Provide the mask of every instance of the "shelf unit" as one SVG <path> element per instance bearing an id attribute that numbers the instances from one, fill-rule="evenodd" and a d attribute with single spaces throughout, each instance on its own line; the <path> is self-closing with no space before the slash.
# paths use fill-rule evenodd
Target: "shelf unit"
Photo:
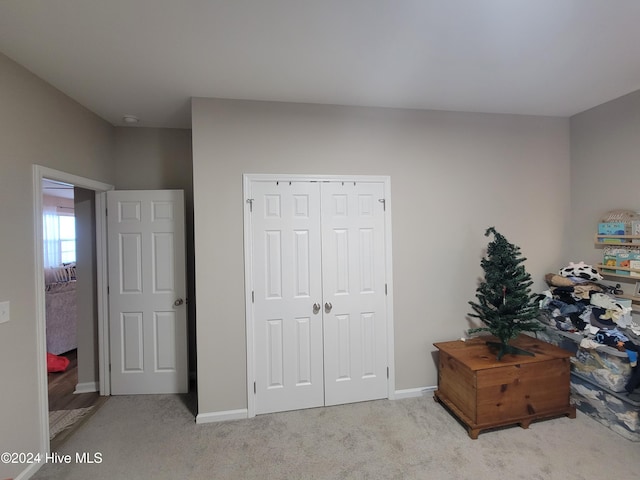
<path id="1" fill-rule="evenodd" d="M 596 234 L 594 240 L 595 246 L 600 247 L 624 248 L 637 249 L 640 253 L 640 235 L 610 235 Z M 640 282 L 640 269 L 634 269 L 626 267 L 600 264 L 596 264 L 595 267 L 603 277 L 625 280 L 629 282 Z M 635 312 L 640 312 L 640 296 L 625 294 L 620 294 L 616 297 L 632 300 L 633 303 L 638 305 L 633 305 L 631 309 Z M 614 271 L 626 271 L 630 274 L 623 274 L 617 273 Z M 630 275 L 635 272 L 638 276 Z M 605 239 L 614 240 L 608 242 Z"/>

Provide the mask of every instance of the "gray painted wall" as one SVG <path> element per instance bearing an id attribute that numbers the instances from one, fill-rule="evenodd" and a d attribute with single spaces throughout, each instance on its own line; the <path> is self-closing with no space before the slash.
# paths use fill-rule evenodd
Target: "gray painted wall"
<path id="1" fill-rule="evenodd" d="M 543 275 L 562 260 L 561 249 L 566 233 L 565 221 L 569 211 L 569 119 L 504 115 L 406 111 L 196 98 L 192 103 L 197 308 L 198 384 L 199 413 L 222 412 L 246 408 L 246 366 L 243 263 L 243 216 L 242 173 L 341 174 L 387 175 L 391 176 L 393 246 L 396 388 L 400 390 L 431 386 L 437 383 L 432 342 L 459 338 L 470 325 L 466 317 L 481 273 L 480 261 L 488 240 L 483 233 L 492 225 L 521 248 L 538 291 L 544 286 Z"/>
<path id="2" fill-rule="evenodd" d="M 170 129 L 117 127 L 115 131 L 115 184 L 117 189 L 126 190 L 177 189 L 184 190 L 185 208 L 187 264 L 187 299 L 195 299 L 195 258 L 193 248 L 193 214 L 192 147 L 191 130 L 181 129 Z M 189 369 L 193 375 L 196 367 L 195 350 L 195 301 L 188 301 Z"/>
<path id="3" fill-rule="evenodd" d="M 113 152 L 113 127 L 0 53 L 0 142 L 1 147 L 0 180 L 0 259 L 3 275 L 0 275 L 0 301 L 10 301 L 11 321 L 0 325 L 0 364 L 4 366 L 2 376 L 2 394 L 0 398 L 0 451 L 21 452 L 37 452 L 40 448 L 39 412 L 37 376 L 36 311 L 34 302 L 35 278 L 34 248 L 35 244 L 32 173 L 32 165 L 37 164 L 107 183 L 114 181 L 112 162 Z M 0 465 L 1 477 L 13 477 L 24 469 L 25 465 Z"/>
<path id="4" fill-rule="evenodd" d="M 602 249 L 594 247 L 594 237 L 599 219 L 608 211 L 618 209 L 626 209 L 640 211 L 640 197 L 638 189 L 638 180 L 640 176 L 640 90 L 571 117 L 571 208 L 568 222 L 570 234 L 564 246 L 564 261 L 584 261 L 591 264 L 602 263 Z M 626 293 L 632 293 L 634 282 L 622 282 Z"/>
<path id="5" fill-rule="evenodd" d="M 0 54 L 0 141 L 2 153 L 0 163 L 0 204 L 12 207 L 0 209 L 0 263 L 4 274 L 0 276 L 0 301 L 11 301 L 11 321 L 0 325 L 0 363 L 13 367 L 4 369 L 1 377 L 3 394 L 0 398 L 0 451 L 37 452 L 40 448 L 38 389 L 36 354 L 37 349 L 34 295 L 36 284 L 34 255 L 35 243 L 32 174 L 32 164 L 39 164 L 53 169 L 125 188 L 183 188 L 188 202 L 191 185 L 191 134 L 190 130 L 132 129 L 115 128 L 5 56 Z M 14 477 L 24 470 L 25 465 L 0 465 L 0 477 Z M 82 381 L 89 382 L 96 365 L 87 363 L 81 369 Z M 93 332 L 79 332 L 84 339 L 92 338 Z M 96 353 L 84 351 L 93 358 Z"/>
<path id="6" fill-rule="evenodd" d="M 77 280 L 76 284 L 77 300 L 77 340 L 78 378 L 77 383 L 83 386 L 94 383 L 98 386 L 99 380 L 98 333 L 97 282 L 97 274 L 95 200 L 95 191 L 75 187 L 74 192 L 74 198 L 76 225 L 76 270 Z"/>

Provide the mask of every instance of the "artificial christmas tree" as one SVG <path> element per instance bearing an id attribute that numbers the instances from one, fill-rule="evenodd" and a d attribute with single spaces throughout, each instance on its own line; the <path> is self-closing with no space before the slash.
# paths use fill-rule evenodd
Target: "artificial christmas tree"
<path id="1" fill-rule="evenodd" d="M 498 361 L 505 354 L 533 355 L 533 354 L 508 344 L 522 332 L 544 331 L 543 325 L 534 319 L 538 316 L 538 304 L 529 287 L 534 283 L 522 264 L 526 259 L 520 255 L 520 248 L 512 244 L 502 235 L 496 231 L 494 227 L 489 227 L 484 236 L 494 235 L 494 240 L 488 244 L 487 256 L 480 261 L 486 277 L 475 290 L 478 303 L 469 302 L 475 313 L 469 313 L 470 316 L 480 319 L 486 326 L 470 329 L 469 333 L 488 331 L 500 340 L 500 342 L 487 342 L 491 346 L 497 346 L 499 350 L 497 356 Z"/>

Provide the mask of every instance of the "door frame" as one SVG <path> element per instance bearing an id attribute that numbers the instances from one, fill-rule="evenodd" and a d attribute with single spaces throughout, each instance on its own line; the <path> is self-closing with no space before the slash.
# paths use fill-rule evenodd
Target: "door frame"
<path id="1" fill-rule="evenodd" d="M 252 269 L 253 261 L 253 247 L 251 239 L 252 225 L 250 212 L 252 195 L 251 188 L 251 183 L 255 181 L 273 182 L 277 181 L 288 182 L 292 181 L 329 182 L 384 183 L 386 209 L 384 233 L 385 237 L 385 270 L 387 289 L 386 315 L 387 319 L 387 343 L 388 377 L 387 384 L 389 400 L 395 399 L 395 367 L 394 344 L 392 246 L 391 188 L 389 176 L 359 175 L 315 175 L 293 174 L 243 174 L 243 194 L 244 246 L 245 308 L 247 391 L 247 416 L 251 418 L 256 416 L 255 394 L 254 387 L 256 367 L 254 353 L 254 332 L 253 325 L 254 311 L 252 299 L 253 273 Z"/>
<path id="2" fill-rule="evenodd" d="M 108 373 L 109 357 L 108 338 L 108 320 L 106 226 L 106 192 L 116 188 L 112 185 L 50 168 L 34 164 L 32 170 L 33 186 L 34 238 L 34 258 L 35 262 L 34 277 L 36 317 L 36 349 L 40 435 L 40 451 L 50 453 L 48 401 L 48 385 L 46 363 L 46 325 L 43 244 L 43 197 L 42 182 L 44 178 L 58 181 L 94 191 L 96 196 L 96 277 L 97 286 L 98 346 L 100 395 L 110 395 L 110 379 Z"/>

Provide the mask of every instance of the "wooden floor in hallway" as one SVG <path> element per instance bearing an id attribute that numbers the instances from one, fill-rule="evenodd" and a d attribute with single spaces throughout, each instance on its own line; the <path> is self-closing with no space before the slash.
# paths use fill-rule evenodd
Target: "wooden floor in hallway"
<path id="1" fill-rule="evenodd" d="M 67 368 L 64 372 L 52 372 L 48 373 L 48 394 L 49 412 L 64 410 L 71 410 L 90 407 L 96 407 L 91 410 L 91 415 L 109 398 L 100 396 L 98 392 L 80 393 L 74 394 L 78 380 L 78 372 L 77 351 L 75 349 L 61 355 L 69 359 L 69 364 Z M 61 432 L 52 439 L 50 444 L 52 452 L 67 439 L 90 415 L 84 415 L 80 420 Z"/>

